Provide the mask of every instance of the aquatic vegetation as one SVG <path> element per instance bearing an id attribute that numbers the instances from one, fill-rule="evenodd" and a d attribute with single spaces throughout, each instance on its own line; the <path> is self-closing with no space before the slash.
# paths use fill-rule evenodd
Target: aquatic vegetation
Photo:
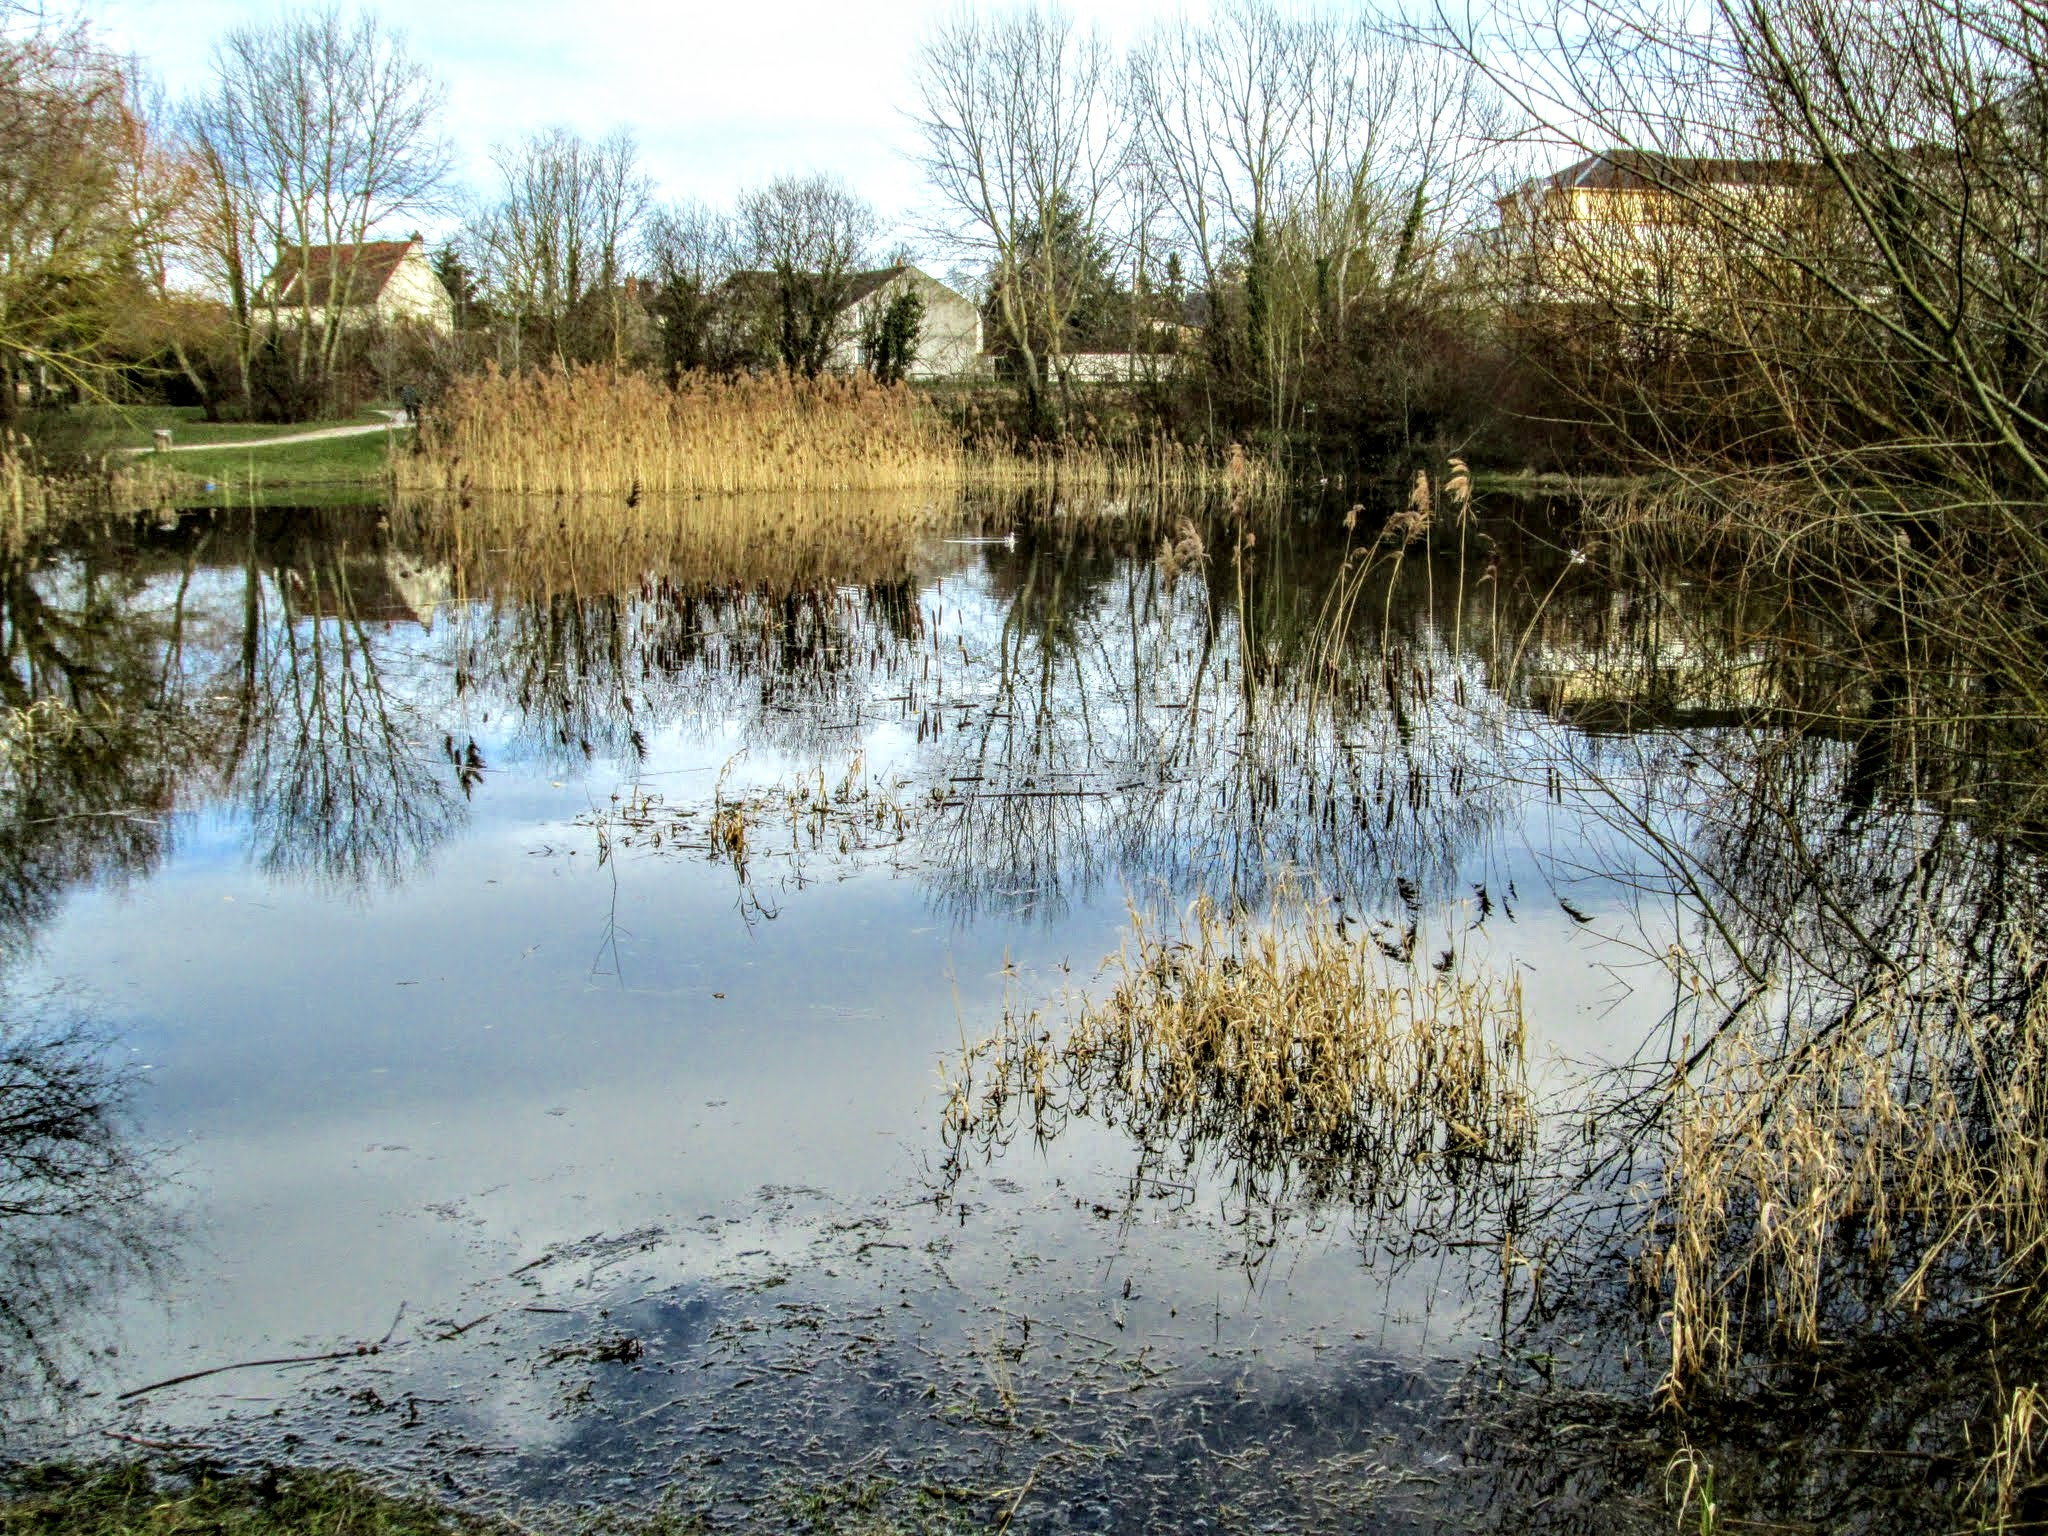
<path id="1" fill-rule="evenodd" d="M 1124 945 L 1108 964 L 1106 993 L 1074 1003 L 1071 1023 L 1057 1032 L 1037 1012 L 1008 1014 L 1000 1030 L 968 1048 L 947 1072 L 944 1135 L 957 1156 L 998 1146 L 1024 1126 L 1045 1137 L 1071 1117 L 1093 1117 L 1126 1130 L 1150 1153 L 1174 1154 L 1185 1167 L 1219 1164 L 1246 1202 L 1265 1202 L 1291 1191 L 1310 1201 L 1396 1208 L 1416 1197 L 1445 1199 L 1525 1163 L 1535 1149 L 1536 1119 L 1527 1078 L 1526 1032 L 1519 981 L 1415 959 L 1416 932 L 1353 924 L 1325 905 L 1282 896 L 1271 916 L 1255 916 L 1199 898 L 1176 927 L 1134 912 Z"/>
<path id="2" fill-rule="evenodd" d="M 809 490 L 894 490 L 951 487 L 959 482 L 958 456 L 942 426 L 919 411 L 907 388 L 879 386 L 863 376 L 809 380 L 780 373 L 724 379 L 689 375 L 675 389 L 638 371 L 590 368 L 489 372 L 457 379 L 421 424 L 416 453 L 401 457 L 396 473 L 402 491 L 493 491 L 543 495 L 605 495 L 630 498 Z"/>
<path id="3" fill-rule="evenodd" d="M 1998 1291 L 2003 1304 L 2032 1303 L 2048 1283 L 2048 1091 L 2048 996 L 2038 995 L 2011 1020 L 1973 1014 L 1953 982 L 1930 995 L 1898 976 L 1881 979 L 1825 1030 L 1791 1042 L 1738 1024 L 1697 1078 L 1682 1076 L 1673 1089 L 1672 1148 L 1639 1270 L 1643 1285 L 1669 1300 L 1670 1358 L 1662 1393 L 1674 1403 L 1736 1370 L 1755 1352 L 1798 1355 L 1819 1350 L 1840 1327 L 1967 1305 Z"/>
<path id="4" fill-rule="evenodd" d="M 730 867 L 743 888 L 753 893 L 763 866 L 773 867 L 780 883 L 797 888 L 818 878 L 818 867 L 843 868 L 858 856 L 877 855 L 901 868 L 911 861 L 912 806 L 903 793 L 911 784 L 906 776 L 869 774 L 862 753 L 855 751 L 842 772 L 830 778 L 823 766 L 769 784 L 729 784 L 738 760 L 727 763 L 707 803 L 676 803 L 658 790 L 641 785 L 615 797 L 612 805 L 578 819 L 597 833 L 600 861 L 632 853 L 694 852 Z"/>
<path id="5" fill-rule="evenodd" d="M 674 387 L 639 371 L 594 367 L 485 373 L 457 379 L 420 425 L 414 452 L 398 455 L 394 472 L 401 492 L 461 495 L 490 492 L 545 496 L 622 498 L 632 507 L 649 498 L 830 491 L 951 491 L 970 485 L 1270 490 L 1278 483 L 1273 467 L 1236 451 L 1217 462 L 1204 452 L 1162 439 L 1140 444 L 991 453 L 966 451 L 953 428 L 906 385 L 881 386 L 866 375 L 810 379 L 784 373 L 736 376 L 687 375 Z"/>
<path id="6" fill-rule="evenodd" d="M 75 707 L 56 697 L 43 697 L 27 704 L 0 707 L 0 771 L 31 762 L 45 746 L 70 742 L 83 726 L 83 720 Z"/>

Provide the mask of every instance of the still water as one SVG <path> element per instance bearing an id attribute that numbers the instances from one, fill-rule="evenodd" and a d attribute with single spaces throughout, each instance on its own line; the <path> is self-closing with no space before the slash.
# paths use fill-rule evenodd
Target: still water
<path id="1" fill-rule="evenodd" d="M 980 515 L 789 568 L 769 549 L 657 564 L 432 537 L 400 516 L 364 510 L 201 514 L 99 533 L 8 562 L 2 594 L 6 702 L 66 712 L 15 754 L 0 840 L 7 1010 L 19 1039 L 58 1043 L 111 1101 L 92 1193 L 18 1222 L 4 1374 L 10 1449 L 95 1455 L 133 1445 L 384 1468 L 480 1500 L 669 1499 L 721 1526 L 787 1522 L 794 1489 L 886 1487 L 894 1500 L 1025 1530 L 1435 1526 L 1501 1500 L 1463 1405 L 1606 1348 L 1573 1333 L 1527 1341 L 1528 1275 L 1490 1229 L 1340 1198 L 1283 1165 L 1249 1175 L 1217 1147 L 1163 1141 L 1115 1114 L 959 1145 L 943 1126 L 947 1079 L 1005 1016 L 1057 1023 L 1090 994 L 1136 913 L 1169 927 L 1200 893 L 1257 912 L 1280 891 L 1310 892 L 1407 964 L 1521 980 L 1533 1094 L 1553 1113 L 1674 1049 L 1672 946 L 1699 921 L 1701 887 L 1674 874 L 1671 847 L 1711 861 L 1718 797 L 1794 712 L 1841 714 L 1847 683 L 1802 662 L 1813 621 L 1768 598 L 1584 557 L 1504 517 L 1402 553 L 1344 595 L 1360 542 L 1324 518 L 1167 520 Z M 1820 730 L 1795 752 L 1830 806 L 1871 804 L 1885 770 L 1867 738 Z"/>

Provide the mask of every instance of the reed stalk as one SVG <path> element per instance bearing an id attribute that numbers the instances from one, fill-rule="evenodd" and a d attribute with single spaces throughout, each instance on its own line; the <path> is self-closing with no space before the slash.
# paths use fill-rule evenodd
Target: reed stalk
<path id="1" fill-rule="evenodd" d="M 1202 451 L 1159 439 L 1138 445 L 1071 444 L 1012 453 L 969 452 L 939 412 L 906 386 L 882 386 L 863 375 L 811 380 L 783 373 L 733 377 L 687 375 L 676 387 L 632 369 L 587 367 L 505 373 L 492 369 L 458 379 L 423 421 L 413 453 L 400 456 L 396 469 L 400 491 L 586 497 L 687 497 L 794 491 L 948 491 L 970 486 L 1259 490 L 1277 483 L 1272 467 L 1234 451 L 1215 461 Z"/>

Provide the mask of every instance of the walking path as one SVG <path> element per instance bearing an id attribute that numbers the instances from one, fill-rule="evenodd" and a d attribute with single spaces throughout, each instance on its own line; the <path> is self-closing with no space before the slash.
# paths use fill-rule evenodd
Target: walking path
<path id="1" fill-rule="evenodd" d="M 409 424 L 411 418 L 403 409 L 381 412 L 389 419 L 384 422 L 338 426 L 254 439 L 179 444 L 175 443 L 167 450 L 173 452 L 253 449 L 319 440 L 365 435 L 389 431 Z M 127 449 L 130 454 L 142 455 L 154 452 L 153 446 Z"/>

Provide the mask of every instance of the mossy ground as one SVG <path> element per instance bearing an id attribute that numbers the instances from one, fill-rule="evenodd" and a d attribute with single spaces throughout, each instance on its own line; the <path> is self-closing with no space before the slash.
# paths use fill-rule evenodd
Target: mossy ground
<path id="1" fill-rule="evenodd" d="M 510 1536 L 515 1527 L 492 1519 L 458 1512 L 430 1501 L 383 1493 L 355 1474 L 326 1471 L 296 1471 L 248 1477 L 194 1475 L 166 1478 L 133 1464 L 99 1468 L 45 1467 L 13 1472 L 0 1479 L 0 1536 Z"/>
<path id="2" fill-rule="evenodd" d="M 274 1470 L 249 1476 L 193 1471 L 166 1475 L 134 1462 L 93 1467 L 47 1465 L 0 1472 L 0 1536 L 691 1536 L 706 1529 L 695 1516 L 637 1508 L 594 1509 L 564 1494 L 574 1513 L 521 1512 L 519 1519 L 454 1508 L 433 1499 L 384 1491 L 358 1473 L 329 1470 Z M 962 1536 L 990 1528 L 970 1521 L 957 1502 L 940 1492 L 906 1490 L 887 1480 L 868 1480 L 793 1489 L 756 1507 L 750 1529 L 837 1536 Z"/>

